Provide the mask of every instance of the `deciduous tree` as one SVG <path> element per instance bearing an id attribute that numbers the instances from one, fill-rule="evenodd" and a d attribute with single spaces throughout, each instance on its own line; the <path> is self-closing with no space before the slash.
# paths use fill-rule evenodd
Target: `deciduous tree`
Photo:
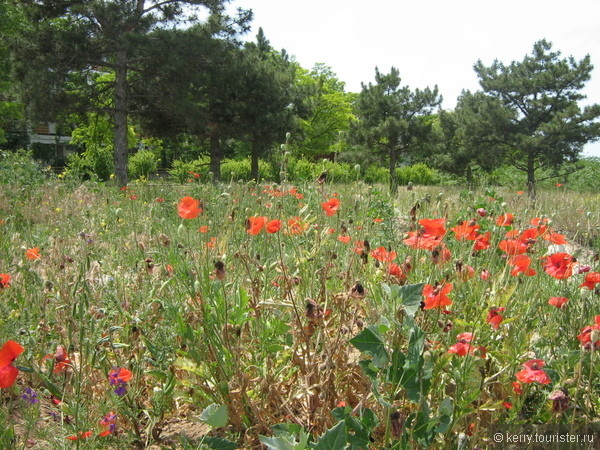
<path id="1" fill-rule="evenodd" d="M 298 108 L 299 116 L 298 118 L 301 132 L 299 146 L 304 156 L 313 158 L 334 153 L 341 133 L 345 134 L 349 131 L 350 125 L 355 118 L 353 111 L 353 103 L 357 94 L 348 93 L 344 92 L 344 83 L 338 80 L 330 68 L 323 64 L 316 64 L 311 71 L 298 67 L 299 74 L 296 83 L 297 90 L 300 94 L 301 103 Z"/>

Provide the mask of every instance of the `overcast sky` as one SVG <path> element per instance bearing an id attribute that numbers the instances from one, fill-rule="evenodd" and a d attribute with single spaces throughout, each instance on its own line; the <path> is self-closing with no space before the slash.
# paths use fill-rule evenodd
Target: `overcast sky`
<path id="1" fill-rule="evenodd" d="M 437 86 L 444 99 L 443 108 L 453 109 L 462 89 L 475 91 L 480 88 L 472 65 L 480 59 L 487 66 L 497 59 L 506 64 L 530 54 L 535 42 L 544 38 L 552 42 L 554 50 L 560 51 L 563 57 L 572 56 L 579 60 L 589 53 L 595 68 L 584 92 L 588 103 L 600 103 L 600 0 L 505 0 L 501 2 L 478 0 L 431 0 L 427 1 L 387 0 L 356 1 L 352 0 L 233 0 L 231 6 L 254 10 L 254 17 L 249 38 L 253 38 L 261 26 L 274 49 L 284 49 L 306 69 L 311 69 L 315 63 L 326 63 L 351 92 L 360 92 L 362 83 L 374 82 L 375 66 L 385 73 L 393 66 L 399 69 L 403 84 L 413 89 Z M 584 154 L 600 156 L 600 142 L 586 146 Z"/>

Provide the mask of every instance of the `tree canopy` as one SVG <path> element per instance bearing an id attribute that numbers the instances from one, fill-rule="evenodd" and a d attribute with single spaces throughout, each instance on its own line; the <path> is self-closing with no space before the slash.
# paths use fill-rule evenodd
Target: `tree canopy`
<path id="1" fill-rule="evenodd" d="M 128 129 L 127 118 L 130 112 L 130 98 L 129 72 L 136 70 L 140 56 L 139 49 L 150 32 L 161 27 L 170 27 L 183 21 L 195 22 L 200 8 L 207 10 L 209 15 L 207 22 L 212 34 L 236 32 L 235 23 L 243 28 L 251 16 L 242 10 L 234 21 L 224 14 L 224 7 L 228 0 L 130 0 L 108 1 L 98 0 L 80 1 L 27 0 L 21 3 L 23 10 L 31 25 L 23 30 L 17 51 L 21 64 L 19 72 L 20 78 L 26 88 L 28 104 L 32 105 L 38 113 L 56 114 L 57 109 L 91 109 L 89 100 L 108 90 L 112 93 L 113 103 L 105 110 L 111 117 L 114 128 L 114 157 L 115 173 L 119 184 L 127 184 Z M 95 83 L 94 74 L 98 72 L 114 72 L 114 83 Z"/>
<path id="2" fill-rule="evenodd" d="M 425 120 L 426 116 L 430 114 L 441 104 L 442 98 L 438 93 L 438 87 L 412 90 L 407 86 L 401 87 L 401 80 L 398 69 L 392 67 L 389 74 L 382 74 L 376 67 L 375 84 L 364 85 L 356 103 L 356 111 L 358 120 L 352 130 L 354 141 L 367 146 L 370 150 L 387 155 L 392 189 L 395 187 L 395 169 L 401 155 L 410 155 L 410 151 L 415 149 L 419 141 L 426 139 L 431 130 L 431 123 Z"/>
<path id="3" fill-rule="evenodd" d="M 98 123 L 110 127 L 100 147 L 105 163 L 110 152 L 113 156 L 112 168 L 120 185 L 127 183 L 127 158 L 142 138 L 166 138 L 188 143 L 185 156 L 210 155 L 210 170 L 219 181 L 221 161 L 231 155 L 250 159 L 252 177 L 258 179 L 259 158 L 265 158 L 291 132 L 287 147 L 294 155 L 312 159 L 335 158 L 344 144 L 353 144 L 339 156 L 349 162 L 387 165 L 393 189 L 396 182 L 396 167 L 401 163 L 423 161 L 452 173 L 469 176 L 474 168 L 489 170 L 508 163 L 525 174 L 533 198 L 540 169 L 572 170 L 563 163 L 576 161 L 585 144 L 600 138 L 600 104 L 584 105 L 582 90 L 591 75 L 592 65 L 588 55 L 578 62 L 572 57 L 564 58 L 545 40 L 536 42 L 530 55 L 506 65 L 496 60 L 489 67 L 478 61 L 474 66 L 482 90 L 462 93 L 454 111 L 438 111 L 442 99 L 436 87 L 415 90 L 403 85 L 397 67 L 384 74 L 375 67 L 375 82 L 362 85 L 361 93 L 348 93 L 331 69 L 321 62 L 308 71 L 290 58 L 286 50 L 274 51 L 261 28 L 254 42 L 240 42 L 239 35 L 248 30 L 252 12 L 240 10 L 234 18 L 227 15 L 225 7 L 230 0 L 64 0 L 8 0 L 0 6 L 0 146 L 3 132 L 21 118 L 57 122 L 64 118 L 93 137 Z M 92 138 L 81 139 L 81 132 L 74 141 L 89 147 Z M 162 154 L 164 168 L 171 163 L 166 152 Z"/>
<path id="4" fill-rule="evenodd" d="M 335 147 L 340 138 L 340 133 L 347 133 L 350 127 L 351 122 L 355 120 L 353 109 L 353 104 L 356 94 L 344 92 L 344 83 L 339 81 L 330 68 L 323 64 L 316 64 L 311 71 L 298 67 L 298 80 L 296 85 L 300 95 L 299 118 L 301 153 L 310 158 L 329 155 L 335 152 Z"/>
<path id="5" fill-rule="evenodd" d="M 580 91 L 591 77 L 592 66 L 589 55 L 577 62 L 573 57 L 561 58 L 559 52 L 553 51 L 551 43 L 542 39 L 534 44 L 533 51 L 522 60 L 506 65 L 496 60 L 488 68 L 479 60 L 474 67 L 484 91 L 475 93 L 465 92 L 459 100 L 457 109 L 465 129 L 465 143 L 467 147 L 499 156 L 503 161 L 526 173 L 530 197 L 535 198 L 536 170 L 547 167 L 558 167 L 566 161 L 575 161 L 586 143 L 600 138 L 600 105 L 596 104 L 581 107 L 579 103 L 586 97 Z"/>

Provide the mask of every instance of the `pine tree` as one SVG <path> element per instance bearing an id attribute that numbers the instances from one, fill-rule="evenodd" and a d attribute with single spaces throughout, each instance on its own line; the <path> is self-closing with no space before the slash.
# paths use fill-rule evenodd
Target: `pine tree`
<path id="1" fill-rule="evenodd" d="M 151 31 L 163 27 L 169 27 L 184 21 L 195 21 L 200 8 L 208 10 L 209 16 L 208 22 L 214 33 L 233 32 L 233 22 L 224 13 L 224 6 L 229 0 L 99 0 L 80 1 L 26 0 L 21 3 L 24 11 L 30 22 L 30 26 L 26 27 L 14 48 L 21 63 L 19 72 L 21 81 L 26 88 L 28 104 L 39 114 L 54 114 L 58 110 L 88 110 L 94 108 L 89 100 L 108 90 L 112 93 L 112 104 L 102 109 L 111 116 L 114 128 L 114 161 L 116 178 L 119 185 L 127 184 L 128 128 L 127 119 L 130 112 L 130 76 L 139 63 L 139 51 Z M 114 83 L 95 83 L 95 74 L 99 72 L 114 72 Z M 243 27 L 251 15 L 241 11 L 236 22 Z"/>
<path id="2" fill-rule="evenodd" d="M 536 172 L 543 168 L 556 168 L 568 161 L 576 161 L 585 144 L 600 138 L 600 105 L 596 104 L 580 107 L 578 103 L 586 97 L 580 92 L 591 76 L 592 66 L 589 55 L 577 62 L 573 57 L 560 58 L 560 52 L 552 51 L 552 45 L 546 39 L 535 43 L 531 54 L 524 57 L 523 61 L 514 61 L 508 66 L 496 60 L 488 68 L 479 60 L 474 67 L 484 91 L 475 93 L 465 92 L 459 100 L 457 111 L 465 128 L 465 145 L 476 151 L 488 152 L 526 174 L 530 199 L 535 199 Z"/>
<path id="3" fill-rule="evenodd" d="M 376 67 L 375 84 L 363 85 L 357 101 L 356 108 L 358 121 L 352 129 L 354 141 L 387 158 L 390 172 L 390 186 L 393 192 L 396 187 L 395 170 L 401 156 L 410 154 L 411 150 L 415 149 L 421 139 L 425 139 L 431 130 L 431 125 L 423 119 L 441 104 L 442 98 L 438 94 L 437 86 L 432 89 L 428 88 L 412 91 L 408 86 L 400 87 L 401 81 L 398 69 L 392 67 L 389 74 L 382 74 Z"/>

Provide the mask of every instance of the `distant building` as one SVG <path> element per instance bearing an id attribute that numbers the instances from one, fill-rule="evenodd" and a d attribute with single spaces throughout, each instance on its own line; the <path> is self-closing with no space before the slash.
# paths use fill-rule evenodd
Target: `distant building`
<path id="1" fill-rule="evenodd" d="M 57 123 L 51 122 L 47 122 L 38 124 L 29 131 L 29 147 L 32 151 L 35 158 L 40 159 L 54 166 L 63 166 L 69 154 L 76 152 L 76 148 L 70 145 L 71 140 L 71 136 L 66 136 L 58 134 L 58 128 Z"/>
<path id="2" fill-rule="evenodd" d="M 69 144 L 71 140 L 71 136 L 62 136 L 57 134 L 57 123 L 47 122 L 45 123 L 41 123 L 34 127 L 29 137 L 30 144 L 63 145 Z"/>

